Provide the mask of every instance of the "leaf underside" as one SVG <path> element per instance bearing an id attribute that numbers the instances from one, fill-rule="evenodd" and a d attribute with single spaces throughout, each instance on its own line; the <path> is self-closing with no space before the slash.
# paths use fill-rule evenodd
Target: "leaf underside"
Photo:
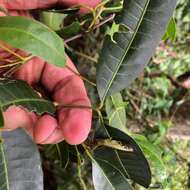
<path id="1" fill-rule="evenodd" d="M 46 61 L 57 66 L 63 67 L 65 65 L 66 61 L 65 57 L 64 44 L 62 39 L 52 30 L 46 26 L 39 22 L 32 19 L 27 18 L 18 16 L 13 17 L 9 16 L 4 16 L 6 17 L 0 17 L 0 40 L 5 42 L 13 46 L 13 47 L 21 49 L 35 56 L 39 56 L 40 57 Z"/>
<path id="2" fill-rule="evenodd" d="M 115 44 L 108 35 L 106 38 L 101 53 L 97 70 L 97 86 L 100 98 L 104 101 L 106 96 L 111 95 L 129 86 L 134 79 L 141 73 L 153 54 L 163 35 L 168 22 L 175 8 L 177 0 L 125 0 L 123 10 L 116 18 L 116 22 L 127 27 L 129 31 L 120 31 L 114 35 Z"/>
<path id="3" fill-rule="evenodd" d="M 109 120 L 109 125 L 116 128 L 121 130 L 126 131 L 126 123 L 127 121 L 125 107 L 122 96 L 120 93 L 117 93 L 107 98 L 105 103 L 106 113 Z"/>
<path id="4" fill-rule="evenodd" d="M 18 129 L 12 132 L 2 132 L 3 142 L 0 146 L 0 189 L 3 190 L 22 190 L 20 189 L 27 190 L 43 190 L 43 173 L 42 173 L 40 157 L 37 147 L 23 129 Z"/>

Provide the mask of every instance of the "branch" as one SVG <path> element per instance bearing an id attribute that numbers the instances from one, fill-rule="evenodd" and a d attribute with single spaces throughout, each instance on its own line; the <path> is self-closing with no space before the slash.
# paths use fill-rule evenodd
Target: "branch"
<path id="1" fill-rule="evenodd" d="M 115 13 L 111 15 L 101 22 L 99 24 L 95 25 L 93 29 L 96 29 L 100 27 L 108 22 L 112 21 L 115 17 L 117 15 Z M 87 30 L 82 33 L 78 34 L 74 36 L 64 40 L 65 43 L 68 43 L 74 40 L 78 39 L 82 37 L 86 34 L 90 32 L 91 31 Z"/>

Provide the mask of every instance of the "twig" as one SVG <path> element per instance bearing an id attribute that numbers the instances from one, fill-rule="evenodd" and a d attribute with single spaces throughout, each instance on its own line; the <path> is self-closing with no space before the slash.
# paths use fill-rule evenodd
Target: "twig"
<path id="1" fill-rule="evenodd" d="M 0 48 L 1 48 L 7 52 L 13 55 L 19 59 L 23 61 L 25 61 L 25 59 L 21 56 L 12 50 L 1 44 L 0 43 Z"/>
<path id="2" fill-rule="evenodd" d="M 98 24 L 94 26 L 94 29 L 96 29 L 100 27 L 108 22 L 113 20 L 115 18 L 116 14 L 115 13 L 111 15 L 104 20 Z M 65 43 L 68 43 L 72 41 L 80 38 L 84 36 L 82 35 L 84 35 L 90 32 L 91 31 L 87 30 L 82 33 L 78 34 L 74 36 L 64 40 Z"/>
<path id="3" fill-rule="evenodd" d="M 82 76 L 71 68 L 72 67 L 66 66 L 67 70 L 68 69 L 76 75 L 80 77 L 80 78 L 93 86 L 97 87 L 95 86 L 97 85 L 93 82 Z"/>
<path id="4" fill-rule="evenodd" d="M 84 189 L 82 190 L 87 190 L 87 187 L 84 180 L 82 176 L 81 165 L 82 167 L 82 162 L 80 154 L 78 149 L 76 145 L 75 147 L 77 154 L 77 158 L 78 162 L 77 164 L 78 172 L 78 176 L 80 181 L 81 187 Z"/>
<path id="5" fill-rule="evenodd" d="M 74 51 L 75 54 L 81 57 L 91 61 L 91 62 L 96 63 L 98 62 L 97 59 L 83 53 L 75 50 L 67 44 L 65 44 L 65 46 L 68 50 L 73 51 Z"/>

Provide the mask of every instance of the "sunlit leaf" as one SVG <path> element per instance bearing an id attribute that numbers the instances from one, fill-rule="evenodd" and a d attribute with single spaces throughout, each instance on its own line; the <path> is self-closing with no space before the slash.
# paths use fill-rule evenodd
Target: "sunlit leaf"
<path id="1" fill-rule="evenodd" d="M 126 131 L 126 121 L 127 121 L 126 117 L 126 113 L 125 109 L 126 105 L 123 101 L 123 99 L 120 93 L 118 93 L 111 96 L 106 99 L 106 104 L 105 102 L 107 117 L 108 115 L 109 125 L 111 126 L 121 130 Z"/>
<path id="2" fill-rule="evenodd" d="M 176 37 L 176 31 L 177 33 L 176 28 L 176 23 L 174 18 L 171 18 L 171 19 L 167 27 L 167 29 L 163 38 L 163 40 L 171 39 L 169 40 L 174 41 L 175 41 Z"/>
<path id="3" fill-rule="evenodd" d="M 61 67 L 64 66 L 64 65 L 66 61 L 63 40 L 52 30 L 46 26 L 39 22 L 32 19 L 17 16 L 13 17 L 9 16 L 4 16 L 6 17 L 0 17 L 0 40 L 5 42 L 15 47 L 23 50 L 35 56 L 38 56 L 52 64 L 54 64 Z"/>

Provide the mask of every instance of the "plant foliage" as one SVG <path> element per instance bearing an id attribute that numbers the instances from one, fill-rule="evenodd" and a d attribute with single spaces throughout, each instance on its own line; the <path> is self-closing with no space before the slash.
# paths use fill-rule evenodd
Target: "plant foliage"
<path id="1" fill-rule="evenodd" d="M 39 153 L 36 145 L 32 141 L 32 140 L 26 133 L 23 129 L 18 129 L 13 132 L 2 132 L 3 141 L 0 145 L 0 187 L 1 190 L 19 190 L 23 189 L 34 190 L 43 190 L 43 175 L 41 167 L 41 162 Z"/>
<path id="2" fill-rule="evenodd" d="M 97 76 L 97 86 L 99 94 L 101 100 L 105 100 L 106 96 L 110 95 L 119 91 L 129 86 L 134 79 L 141 73 L 153 54 L 155 49 L 163 35 L 166 28 L 168 22 L 175 8 L 176 4 L 176 0 L 126 0 L 124 2 L 123 9 L 120 15 L 118 15 L 116 19 L 117 23 L 126 27 L 126 31 L 117 32 L 114 36 L 114 42 L 107 36 L 104 43 L 103 50 L 100 56 L 98 67 Z"/>
<path id="3" fill-rule="evenodd" d="M 83 189 L 87 189 L 82 176 L 83 167 L 87 156 L 92 164 L 92 171 L 93 183 L 96 190 L 132 190 L 134 182 L 148 189 L 151 182 L 151 173 L 149 164 L 146 158 L 150 158 L 152 162 L 157 168 L 165 170 L 162 162 L 160 150 L 150 143 L 147 139 L 142 136 L 127 133 L 126 125 L 127 121 L 126 112 L 127 102 L 123 100 L 121 90 L 128 87 L 135 78 L 139 76 L 150 59 L 163 36 L 167 27 L 164 39 L 170 39 L 174 40 L 176 36 L 176 27 L 175 20 L 171 19 L 177 0 L 123 0 L 123 5 L 120 0 L 114 2 L 110 1 L 108 5 L 117 6 L 114 11 L 122 10 L 114 17 L 108 17 L 105 23 L 112 18 L 112 26 L 105 39 L 98 63 L 96 79 L 98 93 L 101 101 L 99 107 L 94 109 L 98 117 L 98 122 L 94 122 L 94 128 L 91 135 L 86 143 L 81 146 L 70 146 L 65 143 L 61 143 L 57 145 L 51 145 L 44 148 L 45 159 L 50 159 L 54 166 L 59 166 L 59 172 L 62 173 L 68 166 L 70 162 L 74 162 L 77 167 L 79 180 L 82 185 Z M 46 26 L 39 22 L 34 20 L 17 16 L 13 17 L 8 16 L 0 17 L 0 40 L 14 47 L 25 51 L 33 56 L 37 56 L 52 64 L 62 67 L 66 61 L 63 38 L 71 37 L 65 40 L 65 43 L 82 36 L 102 24 L 97 21 L 98 16 L 103 17 L 114 10 L 110 7 L 103 8 L 100 6 L 93 10 L 93 19 L 88 15 L 77 18 L 75 14 L 79 9 L 63 10 L 48 10 L 42 11 L 39 18 Z M 18 189 L 39 190 L 43 190 L 43 177 L 38 149 L 32 142 L 31 138 L 21 128 L 13 132 L 2 132 L 2 141 L 0 145 L 0 189 L 5 190 L 14 190 Z M 10 105 L 21 106 L 40 115 L 46 113 L 55 114 L 56 109 L 52 101 L 47 100 L 42 97 L 24 81 L 4 78 L 0 79 L 0 127 L 4 126 L 3 112 L 7 110 Z M 30 57 L 21 59 L 22 63 L 29 61 Z M 106 15 L 102 14 L 101 10 L 107 10 Z M 72 51 L 72 48 L 67 45 L 67 50 Z M 0 45 L 4 49 L 9 47 Z M 85 81 L 92 83 L 87 78 Z M 106 114 L 106 122 L 103 114 Z M 51 172 L 51 165 L 48 172 Z M 87 30 L 83 29 L 87 25 Z"/>

